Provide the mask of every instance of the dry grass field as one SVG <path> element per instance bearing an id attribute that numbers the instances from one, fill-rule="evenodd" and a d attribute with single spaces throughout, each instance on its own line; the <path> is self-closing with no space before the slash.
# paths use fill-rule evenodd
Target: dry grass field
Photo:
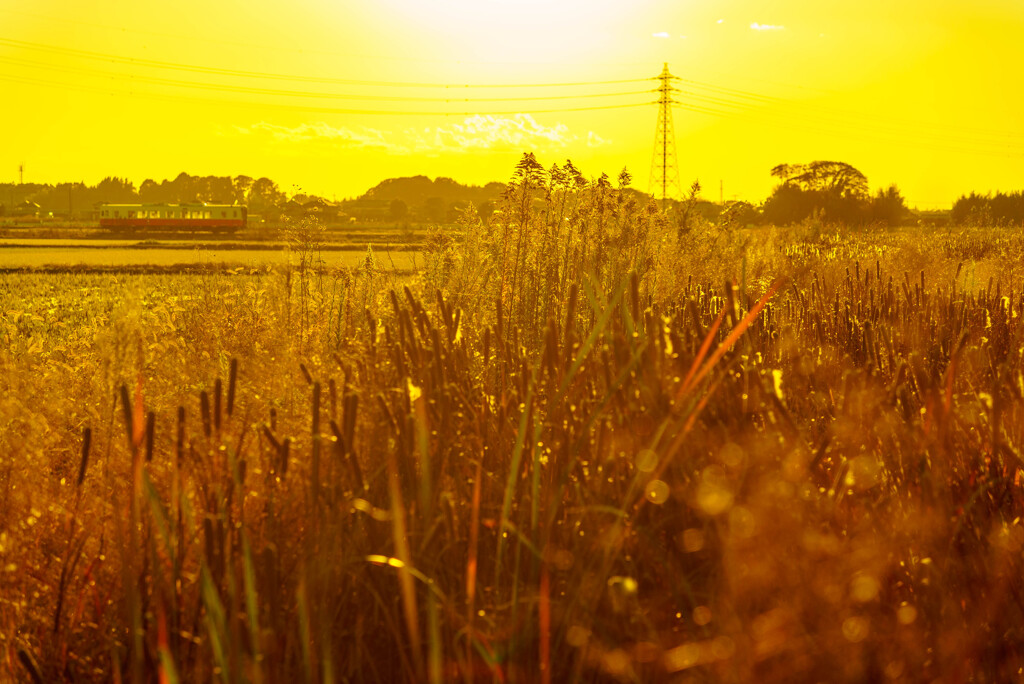
<path id="1" fill-rule="evenodd" d="M 653 206 L 637 205 L 609 183 L 556 182 L 520 173 L 488 227 L 468 213 L 456 238 L 441 232 L 427 236 L 418 273 L 402 277 L 377 260 L 317 269 L 312 240 L 301 241 L 290 262 L 251 274 L 0 274 L 0 679 L 29 681 L 289 682 L 1009 681 L 1024 668 L 1022 457 L 1024 450 L 1024 239 L 1019 231 L 905 228 L 855 231 L 820 225 L 746 230 L 697 224 L 680 229 Z"/>

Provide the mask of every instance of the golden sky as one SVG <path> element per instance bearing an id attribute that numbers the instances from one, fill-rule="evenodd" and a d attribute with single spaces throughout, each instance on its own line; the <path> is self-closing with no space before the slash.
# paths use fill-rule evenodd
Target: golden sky
<path id="1" fill-rule="evenodd" d="M 629 168 L 639 189 L 648 187 L 657 112 L 654 80 L 665 61 L 679 80 L 674 117 L 680 176 L 684 186 L 699 178 L 709 199 L 736 197 L 760 202 L 772 188 L 771 166 L 822 159 L 850 162 L 866 174 L 873 188 L 897 182 L 912 206 L 947 207 L 962 192 L 1024 189 L 1024 0 L 718 0 L 288 0 L 175 0 L 0 0 L 0 182 L 16 181 L 18 164 L 24 163 L 26 182 L 97 181 L 107 175 L 162 179 L 183 171 L 199 174 L 270 176 L 287 192 L 297 189 L 339 198 L 357 195 L 386 177 L 422 174 L 475 183 L 507 179 L 520 153 L 532 150 L 545 165 L 570 159 L 589 175 Z"/>

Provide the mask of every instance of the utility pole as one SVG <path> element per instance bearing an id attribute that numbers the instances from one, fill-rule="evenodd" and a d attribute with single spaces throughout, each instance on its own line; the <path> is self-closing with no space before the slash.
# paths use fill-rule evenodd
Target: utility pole
<path id="1" fill-rule="evenodd" d="M 20 164 L 19 167 L 19 185 L 23 185 L 24 183 L 23 176 L 24 168 L 24 164 Z"/>
<path id="2" fill-rule="evenodd" d="M 724 180 L 720 179 L 720 205 L 724 207 Z"/>
<path id="3" fill-rule="evenodd" d="M 659 191 L 662 211 L 666 207 L 667 199 L 677 197 L 681 194 L 676 153 L 671 106 L 676 103 L 671 95 L 679 90 L 671 85 L 672 81 L 678 79 L 668 71 L 668 64 L 664 63 L 663 71 L 657 78 L 662 82 L 657 91 L 659 95 L 659 112 L 656 130 L 654 152 L 652 160 L 649 191 L 653 194 Z"/>

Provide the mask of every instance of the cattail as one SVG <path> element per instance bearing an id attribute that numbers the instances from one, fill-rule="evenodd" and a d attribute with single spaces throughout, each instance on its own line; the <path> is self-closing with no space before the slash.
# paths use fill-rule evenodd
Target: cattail
<path id="1" fill-rule="evenodd" d="M 211 421 L 210 400 L 206 390 L 200 392 L 200 398 L 201 412 L 204 432 L 207 437 L 210 437 L 211 433 Z"/>
<path id="2" fill-rule="evenodd" d="M 280 454 L 281 449 L 281 445 L 274 435 L 271 428 L 267 426 L 263 426 L 263 434 L 268 440 L 277 452 Z"/>
<path id="3" fill-rule="evenodd" d="M 213 417 L 215 430 L 219 433 L 221 428 L 221 417 L 222 395 L 222 383 L 219 378 L 215 380 L 214 391 L 214 398 Z"/>
<path id="4" fill-rule="evenodd" d="M 300 363 L 300 369 L 304 377 L 308 384 L 313 384 L 313 379 L 310 373 L 305 364 Z"/>
<path id="5" fill-rule="evenodd" d="M 351 393 L 345 396 L 344 405 L 343 432 L 347 446 L 351 452 L 354 448 L 354 434 L 359 398 L 355 393 Z"/>
<path id="6" fill-rule="evenodd" d="M 236 358 L 232 358 L 230 363 L 228 389 L 227 392 L 227 414 L 229 417 L 233 415 L 237 374 L 238 362 Z"/>
<path id="7" fill-rule="evenodd" d="M 289 455 L 291 440 L 290 438 L 285 438 L 281 444 L 280 455 L 280 459 L 281 463 L 279 471 L 280 471 L 282 477 L 286 474 L 288 466 Z"/>
<path id="8" fill-rule="evenodd" d="M 177 417 L 176 456 L 176 468 L 180 470 L 183 460 L 185 436 L 185 410 L 184 406 L 178 406 Z"/>
<path id="9" fill-rule="evenodd" d="M 346 459 L 354 479 L 359 490 L 365 491 L 366 487 L 361 469 L 355 456 L 352 452 L 349 444 L 347 444 L 343 433 L 335 421 L 330 421 L 330 428 L 336 439 L 335 450 L 340 457 Z"/>
<path id="10" fill-rule="evenodd" d="M 91 442 L 92 432 L 90 427 L 83 428 L 83 438 L 79 472 L 77 480 L 77 488 L 83 485 L 86 473 Z"/>
<path id="11" fill-rule="evenodd" d="M 155 413 L 151 411 L 147 414 L 146 431 L 146 441 L 145 460 L 151 463 L 153 452 L 155 425 Z"/>
<path id="12" fill-rule="evenodd" d="M 43 684 L 44 680 L 42 676 L 40 668 L 33 655 L 25 647 L 19 647 L 17 651 L 18 658 L 27 672 L 33 684 Z"/>
<path id="13" fill-rule="evenodd" d="M 126 384 L 121 384 L 120 393 L 123 409 L 127 438 L 130 446 L 132 444 L 134 435 L 133 420 L 133 409 Z"/>

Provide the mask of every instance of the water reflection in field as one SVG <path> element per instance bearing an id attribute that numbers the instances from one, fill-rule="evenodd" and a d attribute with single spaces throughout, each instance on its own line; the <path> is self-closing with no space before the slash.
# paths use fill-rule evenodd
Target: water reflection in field
<path id="1" fill-rule="evenodd" d="M 215 265 L 256 267 L 297 263 L 298 257 L 294 252 L 283 250 L 149 249 L 116 248 L 98 249 L 67 246 L 63 247 L 40 247 L 0 248 L 0 268 L 28 268 L 62 266 L 104 267 L 131 266 Z M 374 258 L 380 268 L 404 271 L 415 269 L 424 262 L 420 253 L 407 251 L 390 251 L 385 248 L 374 248 Z M 365 259 L 368 253 L 361 251 L 322 251 L 319 256 L 327 268 L 360 265 Z"/>

